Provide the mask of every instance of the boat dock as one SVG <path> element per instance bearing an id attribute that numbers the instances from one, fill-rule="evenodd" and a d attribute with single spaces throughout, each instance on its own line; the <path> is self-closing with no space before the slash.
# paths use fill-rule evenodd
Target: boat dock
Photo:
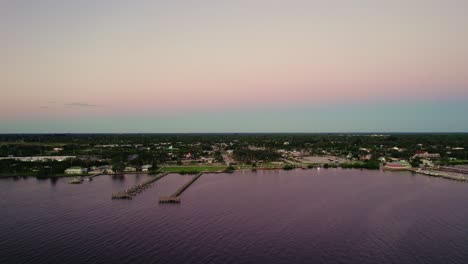
<path id="1" fill-rule="evenodd" d="M 93 178 L 97 176 L 103 175 L 103 173 L 97 173 L 89 176 L 88 177 L 92 179 Z"/>
<path id="2" fill-rule="evenodd" d="M 94 177 L 100 176 L 101 175 L 105 175 L 102 173 L 98 173 L 90 175 L 85 179 L 88 181 L 92 181 Z"/>
<path id="3" fill-rule="evenodd" d="M 169 174 L 168 172 L 157 175 L 153 178 L 146 181 L 140 184 L 131 187 L 124 191 L 115 193 L 112 194 L 112 199 L 131 199 L 139 193 L 146 189 L 150 187 L 152 183 L 153 183 L 160 179 Z"/>
<path id="4" fill-rule="evenodd" d="M 159 202 L 162 203 L 179 203 L 181 202 L 181 198 L 179 196 L 202 175 L 203 175 L 203 172 L 200 172 L 189 181 L 182 186 L 174 193 L 170 196 L 168 196 L 160 197 Z"/>

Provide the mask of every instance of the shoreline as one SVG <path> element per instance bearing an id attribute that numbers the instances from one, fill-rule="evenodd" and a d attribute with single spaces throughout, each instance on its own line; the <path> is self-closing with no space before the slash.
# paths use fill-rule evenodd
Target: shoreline
<path id="1" fill-rule="evenodd" d="M 215 170 L 212 168 L 221 168 L 219 167 L 211 167 L 207 170 L 190 171 L 190 167 L 185 167 L 181 166 L 179 170 L 174 170 L 174 167 L 168 170 L 161 169 L 156 172 L 141 171 L 133 172 L 122 172 L 110 174 L 97 174 L 100 175 L 116 176 L 129 175 L 141 175 L 156 176 L 161 173 L 171 173 L 185 175 L 194 175 L 200 173 L 207 173 L 218 174 L 225 173 L 229 174 L 234 172 L 247 170 L 252 171 L 275 171 L 279 170 L 290 171 L 290 169 L 286 169 L 282 167 L 278 167 L 274 168 L 270 167 L 248 168 L 241 168 L 230 171 L 226 171 L 224 167 L 219 170 Z M 408 171 L 415 174 L 419 174 L 427 176 L 447 179 L 457 181 L 468 182 L 468 175 L 451 171 L 446 171 L 435 169 L 409 168 L 402 170 L 386 170 L 381 168 L 377 170 L 384 171 L 397 172 Z M 0 179 L 5 178 L 14 178 L 21 177 L 25 178 L 50 179 L 64 178 L 81 177 L 94 177 L 98 175 L 94 174 L 82 174 L 76 175 L 60 174 L 44 177 L 39 177 L 29 174 L 0 174 Z M 350 169 L 375 171 L 376 169 L 363 168 L 335 167 L 322 167 L 320 166 L 311 168 L 303 167 L 296 167 L 291 170 L 302 170 L 325 169 L 325 170 L 332 169 L 337 169 L 337 168 L 346 170 Z"/>

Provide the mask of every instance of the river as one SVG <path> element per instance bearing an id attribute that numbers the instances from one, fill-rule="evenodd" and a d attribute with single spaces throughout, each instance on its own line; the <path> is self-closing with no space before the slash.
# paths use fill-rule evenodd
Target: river
<path id="1" fill-rule="evenodd" d="M 287 171 L 240 171 L 230 174 L 205 174 L 183 193 L 181 204 L 158 204 L 159 196 L 170 195 L 191 177 L 171 173 L 131 200 L 111 200 L 111 194 L 148 179 L 147 175 L 127 175 L 123 177 L 99 176 L 92 181 L 77 185 L 69 184 L 67 178 L 40 180 L 33 178 L 0 178 L 0 263 L 251 263 L 373 263 L 426 263 L 468 263 L 468 184 L 404 172 L 391 172 L 349 169 L 312 169 Z"/>

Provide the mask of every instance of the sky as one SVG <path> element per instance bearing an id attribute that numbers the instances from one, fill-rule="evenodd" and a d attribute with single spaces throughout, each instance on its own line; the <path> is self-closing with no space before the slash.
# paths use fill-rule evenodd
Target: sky
<path id="1" fill-rule="evenodd" d="M 145 132 L 163 133 L 174 132 L 468 132 L 468 1 L 462 0 L 341 0 L 278 1 L 272 0 L 199 0 L 195 1 L 119 0 L 0 0 L 0 133 Z"/>

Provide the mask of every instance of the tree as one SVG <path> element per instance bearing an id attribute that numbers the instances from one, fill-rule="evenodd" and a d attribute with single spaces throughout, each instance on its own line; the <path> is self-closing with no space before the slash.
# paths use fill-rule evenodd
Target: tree
<path id="1" fill-rule="evenodd" d="M 235 168 L 231 165 L 229 166 L 225 169 L 225 172 L 231 173 L 235 171 Z"/>
<path id="2" fill-rule="evenodd" d="M 122 162 L 119 162 L 115 163 L 111 166 L 113 166 L 113 170 L 116 172 L 122 172 L 124 170 L 125 166 Z"/>
<path id="3" fill-rule="evenodd" d="M 410 162 L 411 166 L 416 168 L 420 166 L 421 165 L 421 161 L 420 158 L 417 157 L 410 160 Z"/>

